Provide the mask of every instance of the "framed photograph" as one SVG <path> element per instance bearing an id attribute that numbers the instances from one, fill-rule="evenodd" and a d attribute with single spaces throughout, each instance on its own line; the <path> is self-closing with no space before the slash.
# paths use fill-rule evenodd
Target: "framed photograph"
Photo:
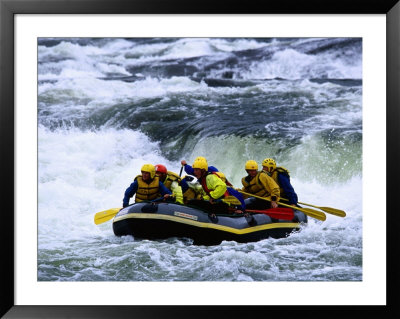
<path id="1" fill-rule="evenodd" d="M 395 316 L 394 243 L 399 239 L 394 234 L 394 179 L 397 175 L 399 122 L 399 3 L 395 1 L 349 1 L 345 6 L 336 2 L 291 1 L 284 4 L 225 5 L 206 2 L 200 6 L 180 1 L 1 1 L 1 94 L 0 119 L 2 159 L 3 203 L 1 314 L 4 318 L 79 317 L 156 317 L 242 316 L 256 310 L 295 315 L 332 311 L 339 315 L 369 313 L 384 316 Z M 226 209 L 225 214 L 206 214 L 187 199 L 190 190 L 207 200 L 208 209 Z M 169 192 L 175 202 L 159 205 L 137 203 L 142 197 L 147 201 L 166 200 Z M 266 201 L 261 192 L 264 187 L 270 195 Z M 250 191 L 254 199 L 242 201 Z M 163 179 L 164 169 L 171 183 Z M 274 194 L 280 197 L 275 208 Z"/>

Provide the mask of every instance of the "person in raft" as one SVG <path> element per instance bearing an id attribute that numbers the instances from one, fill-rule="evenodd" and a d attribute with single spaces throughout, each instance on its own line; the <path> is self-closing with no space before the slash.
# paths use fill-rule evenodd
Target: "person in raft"
<path id="1" fill-rule="evenodd" d="M 280 197 L 288 199 L 290 205 L 297 206 L 298 201 L 298 197 L 293 187 L 290 182 L 290 178 L 289 171 L 285 168 L 281 166 L 277 167 L 275 160 L 271 158 L 267 158 L 262 161 L 263 170 L 279 185 L 280 189 Z"/>
<path id="2" fill-rule="evenodd" d="M 204 158 L 197 158 L 192 165 L 194 175 L 198 180 L 202 187 L 202 199 L 194 199 L 189 201 L 188 205 L 196 206 L 208 212 L 212 215 L 214 215 L 218 213 L 223 214 L 238 213 L 243 213 L 245 210 L 245 204 L 242 195 L 230 186 L 229 188 L 215 172 L 209 172 L 207 160 Z"/>
<path id="3" fill-rule="evenodd" d="M 245 199 L 245 204 L 247 209 L 263 209 L 274 208 L 278 207 L 278 203 L 280 196 L 280 190 L 278 184 L 264 171 L 258 171 L 258 165 L 256 161 L 252 160 L 248 160 L 245 165 L 245 169 L 248 175 L 242 178 L 242 184 L 243 186 L 241 190 L 244 192 L 253 194 L 257 196 L 262 197 L 269 198 L 271 201 L 264 200 L 246 195 L 244 195 Z"/>
<path id="4" fill-rule="evenodd" d="M 136 194 L 135 199 L 135 203 L 143 201 L 151 201 L 155 199 L 159 198 L 160 194 L 164 197 L 165 201 L 172 194 L 170 190 L 166 188 L 156 175 L 155 167 L 151 164 L 144 164 L 141 169 L 141 175 L 136 176 L 133 183 L 127 188 L 124 194 L 123 203 L 123 207 L 129 206 L 129 201 L 131 197 Z"/>
<path id="5" fill-rule="evenodd" d="M 231 187 L 233 186 L 227 179 L 224 173 L 220 172 L 216 167 L 212 166 L 208 166 L 208 172 L 212 173 L 215 172 L 216 172 L 219 177 L 229 186 Z M 182 160 L 181 163 L 182 167 L 183 165 L 184 167 L 185 172 L 189 175 L 193 175 L 194 177 L 194 171 L 193 167 L 188 164 L 187 163 L 185 160 Z M 200 156 L 196 158 L 195 161 L 199 159 L 203 160 L 207 160 L 203 157 Z"/>
<path id="6" fill-rule="evenodd" d="M 181 187 L 181 183 L 185 183 L 187 186 L 186 181 L 182 180 L 179 175 L 173 172 L 167 170 L 166 166 L 165 166 L 161 164 L 157 164 L 155 167 L 156 172 L 156 176 L 158 176 L 160 180 L 164 185 L 164 186 L 172 192 L 172 196 L 175 198 L 175 202 L 178 203 L 183 204 L 183 187 Z M 186 186 L 186 189 L 190 187 Z"/>

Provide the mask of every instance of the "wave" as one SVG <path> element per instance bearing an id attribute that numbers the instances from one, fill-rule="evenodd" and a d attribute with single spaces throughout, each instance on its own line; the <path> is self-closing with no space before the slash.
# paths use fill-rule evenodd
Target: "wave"
<path id="1" fill-rule="evenodd" d="M 305 39 L 259 39 L 243 38 L 233 39 L 203 38 L 117 39 L 39 39 L 39 80 L 59 78 L 64 78 L 74 74 L 111 78 L 136 76 L 162 78 L 170 78 L 174 76 L 184 76 L 197 78 L 238 79 L 269 79 L 273 78 L 296 79 L 325 78 L 356 79 L 362 78 L 361 51 L 361 38 Z"/>

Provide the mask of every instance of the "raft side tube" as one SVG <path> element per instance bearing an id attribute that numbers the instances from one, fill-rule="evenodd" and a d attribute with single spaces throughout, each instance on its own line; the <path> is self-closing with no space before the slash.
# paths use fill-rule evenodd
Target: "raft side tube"
<path id="1" fill-rule="evenodd" d="M 292 223 L 285 220 L 273 220 L 268 216 L 264 214 L 253 214 L 254 223 L 252 227 L 244 216 L 219 216 L 215 219 L 210 217 L 206 212 L 196 208 L 173 203 L 163 203 L 157 204 L 141 202 L 132 205 L 125 208 L 118 213 L 114 219 L 113 224 L 113 229 L 116 236 L 132 235 L 136 238 L 151 239 L 164 239 L 172 237 L 190 238 L 198 245 L 216 245 L 225 240 L 243 243 L 257 241 L 271 237 L 274 238 L 281 238 L 286 237 L 295 230 L 300 230 L 300 223 L 306 223 L 307 219 L 306 215 L 299 211 L 295 211 L 295 219 Z"/>

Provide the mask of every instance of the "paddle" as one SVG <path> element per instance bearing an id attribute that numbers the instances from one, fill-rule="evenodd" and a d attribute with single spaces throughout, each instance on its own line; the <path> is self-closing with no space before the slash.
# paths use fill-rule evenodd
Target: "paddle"
<path id="1" fill-rule="evenodd" d="M 314 205 L 301 202 L 297 202 L 300 204 L 317 208 L 322 210 L 330 214 L 335 215 L 341 217 L 345 217 L 346 215 L 346 214 L 343 210 L 335 209 L 337 208 L 326 207 L 322 207 Z M 282 198 L 283 200 L 288 201 L 287 199 Z"/>
<path id="2" fill-rule="evenodd" d="M 122 208 L 114 208 L 110 209 L 96 213 L 94 217 L 94 223 L 97 225 L 101 224 L 113 218 L 121 209 Z"/>
<path id="3" fill-rule="evenodd" d="M 179 176 L 180 178 L 183 170 L 183 165 L 182 164 L 180 171 Z"/>
<path id="4" fill-rule="evenodd" d="M 113 218 L 121 209 L 122 208 L 113 208 L 100 212 L 96 213 L 94 217 L 94 221 L 96 225 L 103 223 Z M 165 199 L 163 198 L 165 197 L 161 197 L 151 201 L 152 202 L 158 202 Z"/>
<path id="5" fill-rule="evenodd" d="M 292 209 L 286 208 L 281 208 L 277 207 L 279 208 L 274 208 L 263 210 L 252 210 L 246 209 L 246 213 L 247 212 L 259 213 L 264 214 L 276 219 L 293 220 L 294 216 L 294 213 Z"/>
<path id="6" fill-rule="evenodd" d="M 324 221 L 326 220 L 326 215 L 322 212 L 315 210 L 307 208 L 294 207 L 290 205 L 285 204 L 280 202 L 278 202 L 278 204 L 284 206 L 301 211 L 305 213 L 307 215 L 311 217 L 319 220 Z M 256 196 L 256 195 L 244 192 L 238 189 L 236 190 L 240 192 L 240 193 L 253 197 L 258 198 L 264 200 L 270 201 L 271 203 L 271 199 L 270 199 L 263 197 Z"/>

